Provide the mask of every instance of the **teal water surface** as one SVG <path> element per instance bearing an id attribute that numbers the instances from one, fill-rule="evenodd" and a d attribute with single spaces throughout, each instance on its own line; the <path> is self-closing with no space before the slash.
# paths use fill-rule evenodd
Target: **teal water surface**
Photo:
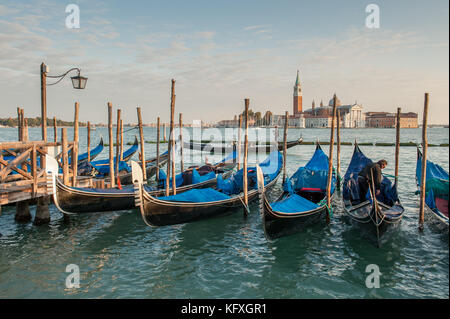
<path id="1" fill-rule="evenodd" d="M 0 228 L 0 298 L 449 298 L 449 254 L 448 233 L 441 233 L 428 218 L 423 233 L 418 232 L 418 213 L 419 201 L 415 179 L 416 147 L 402 147 L 400 153 L 399 196 L 405 208 L 405 215 L 398 229 L 383 247 L 377 248 L 361 236 L 360 232 L 352 226 L 342 211 L 342 203 L 338 197 L 334 202 L 334 215 L 328 227 L 324 221 L 297 234 L 270 241 L 265 238 L 257 203 L 252 204 L 249 216 L 244 219 L 242 209 L 232 210 L 219 217 L 187 224 L 155 228 L 146 226 L 137 210 L 76 216 L 65 222 L 61 213 L 51 204 L 51 222 L 47 225 L 18 224 L 14 220 L 15 207 L 1 207 Z M 377 142 L 392 143 L 395 139 L 395 129 L 343 129 L 342 141 Z M 300 145 L 288 150 L 287 173 L 292 174 L 309 160 L 314 151 L 314 145 Z M 389 162 L 385 173 L 394 174 L 394 147 L 361 146 L 362 151 L 373 160 L 384 158 Z M 289 129 L 288 139 L 292 140 L 302 135 L 306 141 L 329 141 L 329 129 Z M 429 147 L 428 158 L 449 170 L 449 147 Z M 79 288 L 66 289 L 66 266 L 70 264 L 78 265 L 81 275 Z M 379 288 L 366 288 L 366 266 L 376 264 L 381 272 Z M 449 143 L 449 128 L 429 128 L 428 141 L 435 144 Z M 207 157 L 209 162 L 221 159 L 221 154 L 203 154 L 184 150 L 185 161 L 195 163 Z M 421 129 L 403 129 L 401 142 L 421 142 Z M 341 146 L 341 175 L 345 172 L 353 151 L 353 146 Z M 0 128 L 0 141 L 13 141 L 17 136 L 17 129 Z M 101 135 L 108 141 L 106 128 L 98 128 L 93 132 L 91 147 L 96 145 Z M 154 141 L 156 134 L 155 128 L 145 127 L 145 140 Z M 80 129 L 80 151 L 85 151 L 85 129 Z M 270 195 L 273 199 L 282 192 L 280 179 Z M 147 143 L 145 147 L 147 156 L 155 154 L 156 145 Z M 137 131 L 132 130 L 125 133 L 125 142 L 132 142 Z M 30 128 L 30 138 L 39 139 L 40 128 Z M 202 137 L 206 139 L 218 131 L 207 131 Z M 252 156 L 251 160 L 263 160 L 265 155 Z M 99 158 L 106 158 L 108 153 L 105 149 Z M 322 147 L 327 154 L 330 149 L 327 145 Z M 48 137 L 52 140 L 52 128 Z"/>

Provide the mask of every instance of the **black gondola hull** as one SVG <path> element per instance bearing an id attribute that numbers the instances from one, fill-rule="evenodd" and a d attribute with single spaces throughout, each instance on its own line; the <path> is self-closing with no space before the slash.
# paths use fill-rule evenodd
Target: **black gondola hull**
<path id="1" fill-rule="evenodd" d="M 310 226 L 326 220 L 327 209 L 325 205 L 307 212 L 303 212 L 295 214 L 282 214 L 273 210 L 265 195 L 262 195 L 262 199 L 263 205 L 261 206 L 262 210 L 263 224 L 265 234 L 267 238 L 271 240 L 285 236 L 291 235 L 302 231 Z M 277 201 L 281 200 L 282 195 Z"/>
<path id="2" fill-rule="evenodd" d="M 75 188 L 66 186 L 58 179 L 56 182 L 56 192 L 54 201 L 59 210 L 67 214 L 79 214 L 99 212 L 108 212 L 133 209 L 135 208 L 134 192 L 132 187 L 127 187 L 120 191 L 110 192 L 92 191 L 94 190 Z M 177 188 L 177 193 L 181 193 L 194 188 L 202 188 L 215 187 L 217 183 L 217 178 L 200 183 L 184 186 Z M 164 189 L 159 189 L 150 192 L 151 196 L 158 197 L 166 195 Z M 224 176 L 227 176 L 233 172 L 231 171 L 224 173 Z M 172 195 L 173 191 L 170 189 L 168 194 Z"/>
<path id="3" fill-rule="evenodd" d="M 363 237 L 369 240 L 375 246 L 380 247 L 386 243 L 397 228 L 398 228 L 401 221 L 404 210 L 403 206 L 397 204 L 390 208 L 380 204 L 379 205 L 381 212 L 376 215 L 373 205 L 368 200 L 366 203 L 357 208 L 350 206 L 345 206 L 345 211 L 352 224 L 361 231 Z M 395 217 L 389 217 L 391 211 L 394 213 Z"/>
<path id="4" fill-rule="evenodd" d="M 150 226 L 164 226 L 192 222 L 221 215 L 228 212 L 234 208 L 243 207 L 243 195 L 236 196 L 225 200 L 212 202 L 194 203 L 163 201 L 157 199 L 150 195 L 146 192 L 142 190 L 142 200 L 141 211 L 142 217 L 145 223 Z M 258 190 L 254 189 L 248 191 L 248 202 L 250 203 L 258 198 Z M 270 190 L 276 183 L 281 171 L 281 169 L 277 176 L 266 186 L 266 190 Z"/>

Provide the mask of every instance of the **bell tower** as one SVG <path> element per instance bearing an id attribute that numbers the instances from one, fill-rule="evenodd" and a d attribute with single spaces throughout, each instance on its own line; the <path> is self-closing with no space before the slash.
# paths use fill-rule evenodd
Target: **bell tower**
<path id="1" fill-rule="evenodd" d="M 296 82 L 294 87 L 293 102 L 293 115 L 296 116 L 301 114 L 302 112 L 302 93 L 299 76 L 299 72 L 297 69 L 297 73 Z"/>

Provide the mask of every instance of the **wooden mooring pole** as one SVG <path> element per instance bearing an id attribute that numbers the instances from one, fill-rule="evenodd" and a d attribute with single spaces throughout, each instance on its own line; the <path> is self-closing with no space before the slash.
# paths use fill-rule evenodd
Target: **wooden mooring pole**
<path id="1" fill-rule="evenodd" d="M 288 126 L 289 112 L 287 111 L 286 110 L 285 115 L 284 131 L 283 142 L 283 177 L 282 182 L 284 183 L 286 179 L 286 168 L 287 144 L 287 134 Z"/>
<path id="2" fill-rule="evenodd" d="M 67 141 L 68 143 L 67 136 L 67 128 L 62 128 L 61 131 L 62 154 L 62 159 L 63 179 L 63 184 L 69 186 L 69 174 L 68 153 L 68 146 Z"/>
<path id="3" fill-rule="evenodd" d="M 79 132 L 79 104 L 77 101 L 75 104 L 74 125 L 74 140 L 72 152 L 72 172 L 73 170 L 72 185 L 74 187 L 76 187 L 77 178 L 78 158 L 78 154 Z"/>
<path id="4" fill-rule="evenodd" d="M 110 184 L 110 188 L 115 188 L 115 180 L 114 163 L 113 146 L 114 142 L 113 137 L 113 114 L 112 105 L 109 101 L 108 104 L 108 123 L 109 143 L 109 168 Z"/>
<path id="5" fill-rule="evenodd" d="M 182 113 L 180 113 L 179 116 L 179 132 L 180 150 L 180 169 L 182 173 L 184 170 L 183 150 L 183 139 L 182 130 L 183 126 L 182 119 Z"/>
<path id="6" fill-rule="evenodd" d="M 121 119 L 120 122 L 120 161 L 123 161 L 123 153 L 124 137 L 124 132 L 123 123 L 123 119 Z"/>
<path id="7" fill-rule="evenodd" d="M 244 151 L 243 174 L 243 181 L 244 203 L 244 216 L 245 218 L 248 214 L 248 179 L 247 175 L 248 175 L 247 169 L 248 163 L 248 115 L 249 103 L 249 99 L 245 99 L 245 111 L 244 115 L 245 125 Z"/>
<path id="8" fill-rule="evenodd" d="M 241 142 L 242 124 L 242 114 L 240 114 L 239 116 L 239 120 L 238 137 L 238 146 L 237 144 L 238 150 L 238 157 L 237 170 L 240 170 L 241 160 L 241 146 L 242 140 Z"/>
<path id="9" fill-rule="evenodd" d="M 168 158 L 166 171 L 165 190 L 165 195 L 168 196 L 169 196 L 170 192 L 170 178 L 171 162 L 172 158 L 171 153 L 171 145 L 170 141 L 167 145 Z M 165 123 L 164 124 L 164 141 L 166 140 L 166 136 Z"/>
<path id="10" fill-rule="evenodd" d="M 341 144 L 340 137 L 340 113 L 338 110 L 336 113 L 337 126 L 336 128 L 337 148 L 337 156 L 336 171 L 337 185 L 337 189 L 340 189 L 340 148 Z"/>
<path id="11" fill-rule="evenodd" d="M 398 184 L 399 166 L 399 161 L 400 141 L 400 124 L 401 107 L 397 108 L 396 127 L 396 137 L 395 156 L 395 174 L 394 172 L 395 178 L 395 182 L 396 188 Z"/>
<path id="12" fill-rule="evenodd" d="M 172 183 L 173 195 L 176 195 L 176 184 L 175 163 L 175 147 L 174 128 L 174 124 L 175 102 L 176 97 L 175 92 L 175 81 L 176 80 L 172 79 L 171 101 L 171 114 L 170 131 L 170 135 L 169 137 L 171 146 L 172 158 L 172 165 L 171 169 L 172 177 Z"/>
<path id="13" fill-rule="evenodd" d="M 144 144 L 145 144 L 143 130 L 143 125 L 142 121 L 141 108 L 139 107 L 137 107 L 137 111 L 138 121 L 139 130 L 141 149 L 141 164 L 143 176 L 143 180 L 145 181 L 147 180 L 146 171 L 145 155 L 145 151 Z"/>
<path id="14" fill-rule="evenodd" d="M 91 130 L 90 123 L 88 120 L 87 125 L 87 161 L 89 162 L 91 161 L 90 150 L 90 136 Z"/>
<path id="15" fill-rule="evenodd" d="M 21 112 L 21 108 L 19 107 L 17 107 L 17 116 L 18 126 L 17 124 L 18 130 L 18 141 L 23 141 L 22 134 L 22 125 Z"/>
<path id="16" fill-rule="evenodd" d="M 24 109 L 21 109 L 22 126 L 23 132 L 23 141 L 27 142 L 28 140 L 28 124 L 27 120 L 24 115 Z"/>
<path id="17" fill-rule="evenodd" d="M 423 116 L 422 139 L 422 158 L 421 177 L 420 198 L 419 221 L 419 230 L 423 232 L 424 224 L 425 197 L 426 195 L 426 183 L 427 153 L 427 149 L 428 145 L 427 140 L 427 126 L 428 116 L 429 94 L 425 93 L 424 109 Z"/>
<path id="18" fill-rule="evenodd" d="M 57 135 L 57 121 L 55 116 L 53 119 L 54 135 L 54 141 L 56 144 L 58 136 Z"/>
<path id="19" fill-rule="evenodd" d="M 29 208 L 29 201 L 20 201 L 16 203 L 16 206 L 15 221 L 21 223 L 25 223 L 31 221 L 32 217 Z M 18 133 L 19 141 L 23 141 L 21 123 L 22 125 L 21 114 L 21 110 L 18 106 L 17 110 L 18 116 Z"/>
<path id="20" fill-rule="evenodd" d="M 47 111 L 46 90 L 46 82 L 47 70 L 47 66 L 42 62 L 40 66 L 41 88 L 41 119 L 42 135 L 42 139 L 43 141 L 47 141 Z"/>
<path id="21" fill-rule="evenodd" d="M 116 137 L 116 151 L 115 170 L 115 175 L 119 184 L 119 175 L 120 147 L 120 129 L 121 113 L 121 109 L 117 109 L 117 118 Z"/>
<path id="22" fill-rule="evenodd" d="M 166 136 L 166 123 L 163 123 L 163 134 L 164 138 L 163 142 L 166 142 L 167 141 Z"/>
<path id="23" fill-rule="evenodd" d="M 160 117 L 158 117 L 157 120 L 157 134 L 156 151 L 156 158 L 157 156 L 156 163 L 156 181 L 159 182 L 159 166 L 160 160 L 159 156 L 160 150 L 159 151 L 160 137 Z"/>
<path id="24" fill-rule="evenodd" d="M 328 225 L 330 222 L 331 196 L 331 185 L 332 181 L 333 165 L 333 159 L 334 137 L 335 124 L 336 116 L 336 95 L 334 95 L 333 100 L 333 110 L 332 117 L 331 132 L 329 150 L 329 166 L 328 170 L 327 189 L 326 187 L 327 195 L 327 208 L 326 221 Z"/>

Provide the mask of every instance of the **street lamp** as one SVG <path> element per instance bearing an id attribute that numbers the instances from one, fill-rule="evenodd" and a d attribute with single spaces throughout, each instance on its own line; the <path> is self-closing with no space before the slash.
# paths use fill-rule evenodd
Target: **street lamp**
<path id="1" fill-rule="evenodd" d="M 78 76 L 71 77 L 73 87 L 76 89 L 84 89 L 88 78 L 80 76 L 80 74 L 76 75 Z"/>
<path id="2" fill-rule="evenodd" d="M 46 86 L 54 85 L 58 83 L 64 79 L 69 72 L 77 70 L 78 74 L 79 75 L 71 77 L 72 83 L 74 89 L 84 89 L 88 78 L 80 76 L 81 69 L 77 68 L 72 68 L 67 71 L 63 74 L 59 75 L 48 75 L 49 67 L 42 62 L 40 69 L 41 81 L 41 109 L 42 131 L 42 139 L 47 142 L 47 121 L 46 98 Z M 46 78 L 53 78 L 58 79 L 55 83 L 47 84 Z"/>

